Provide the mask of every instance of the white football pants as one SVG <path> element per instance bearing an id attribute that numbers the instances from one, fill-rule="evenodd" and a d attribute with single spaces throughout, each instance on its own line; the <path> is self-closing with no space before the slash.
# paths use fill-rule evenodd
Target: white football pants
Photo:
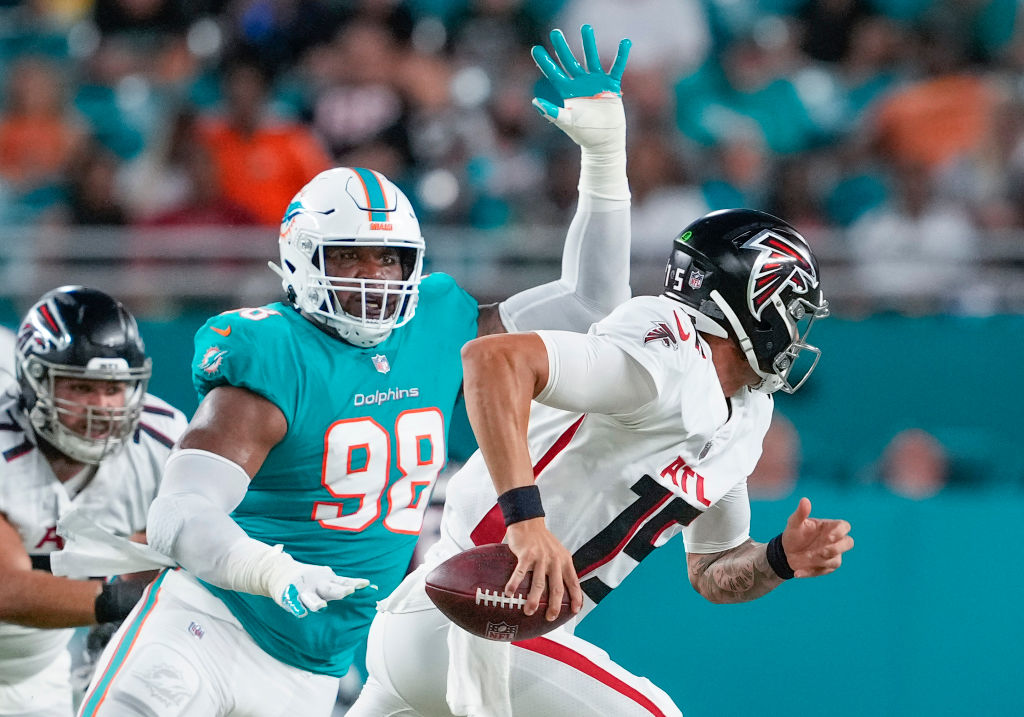
<path id="1" fill-rule="evenodd" d="M 244 717 L 326 717 L 331 714 L 338 694 L 338 678 L 297 669 L 272 657 L 257 645 L 233 616 L 225 605 L 188 574 L 177 569 L 163 572 L 148 589 L 104 650 L 80 709 L 79 717 Z"/>
<path id="2" fill-rule="evenodd" d="M 511 650 L 509 691 L 513 716 L 537 717 L 681 717 L 681 713 L 669 696 L 647 679 L 632 674 L 612 661 L 607 653 L 588 642 L 559 629 L 535 639 L 513 644 Z M 346 717 L 453 717 L 445 698 L 449 664 L 446 637 L 450 623 L 438 610 L 430 609 L 404 613 L 379 612 L 372 623 L 367 654 L 368 680 L 355 704 L 348 711 Z"/>

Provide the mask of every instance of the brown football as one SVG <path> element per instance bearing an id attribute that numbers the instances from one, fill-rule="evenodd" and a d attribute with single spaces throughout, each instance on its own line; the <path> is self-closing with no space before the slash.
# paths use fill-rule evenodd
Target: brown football
<path id="1" fill-rule="evenodd" d="M 573 617 L 568 592 L 564 594 L 558 619 L 549 622 L 545 617 L 547 605 L 543 599 L 534 615 L 526 615 L 523 610 L 532 581 L 532 572 L 527 574 L 513 597 L 504 596 L 504 587 L 515 568 L 518 559 L 506 544 L 487 544 L 456 554 L 439 565 L 427 575 L 425 585 L 427 594 L 442 613 L 457 625 L 475 635 L 493 640 L 512 642 L 530 639 L 543 634 L 563 624 Z"/>

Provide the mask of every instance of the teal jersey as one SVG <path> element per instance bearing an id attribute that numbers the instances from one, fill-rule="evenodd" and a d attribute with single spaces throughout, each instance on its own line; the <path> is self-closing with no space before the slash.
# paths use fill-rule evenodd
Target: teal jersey
<path id="1" fill-rule="evenodd" d="M 232 516 L 250 537 L 271 545 L 279 544 L 299 562 L 329 566 L 340 575 L 367 579 L 379 589 L 366 588 L 298 620 L 268 598 L 206 586 L 225 603 L 252 637 L 268 653 L 290 665 L 321 674 L 344 676 L 373 619 L 376 601 L 388 595 L 406 575 L 433 484 L 444 465 L 450 420 L 462 384 L 461 346 L 477 334 L 478 305 L 447 275 L 436 273 L 422 279 L 415 317 L 377 346 L 361 349 L 328 335 L 285 303 L 224 313 L 209 320 L 196 334 L 192 379 L 201 397 L 218 386 L 229 385 L 251 390 L 278 406 L 289 424 L 285 438 L 272 449 Z"/>

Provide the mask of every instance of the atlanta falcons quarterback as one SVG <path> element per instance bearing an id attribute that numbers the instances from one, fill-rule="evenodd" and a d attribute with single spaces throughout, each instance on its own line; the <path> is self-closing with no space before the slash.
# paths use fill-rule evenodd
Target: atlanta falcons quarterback
<path id="1" fill-rule="evenodd" d="M 743 602 L 763 596 L 788 578 L 818 576 L 834 571 L 853 544 L 847 521 L 811 519 L 809 500 L 803 498 L 780 535 L 765 544 L 751 541 L 746 479 L 757 462 L 773 408 L 773 391 L 794 392 L 814 369 L 820 351 L 806 342 L 811 323 L 828 315 L 814 257 L 804 238 L 786 222 L 757 211 L 738 209 L 710 213 L 687 226 L 674 241 L 661 296 L 634 297 L 583 334 L 543 331 L 479 339 L 463 348 L 467 408 L 481 448 L 450 481 L 439 540 L 420 567 L 380 607 L 371 629 L 368 653 L 370 677 L 349 717 L 468 715 L 574 715 L 681 715 L 670 697 L 650 682 L 621 668 L 603 650 L 573 635 L 574 625 L 624 580 L 643 558 L 681 531 L 686 545 L 689 577 L 696 590 L 713 602 Z M 520 561 L 505 590 L 509 596 L 528 570 L 535 574 L 524 610 L 531 615 L 548 591 L 548 619 L 556 617 L 566 589 L 577 614 L 572 622 L 541 637 L 516 643 L 486 641 L 447 623 L 424 595 L 423 577 L 440 562 L 463 549 L 506 540 Z"/>
<path id="2" fill-rule="evenodd" d="M 161 467 L 186 424 L 183 414 L 145 391 L 152 370 L 134 318 L 120 303 L 100 291 L 69 285 L 45 293 L 20 323 L 15 350 L 16 379 L 0 398 L 0 651 L 0 714 L 39 717 L 67 717 L 73 712 L 67 647 L 73 628 L 123 620 L 142 593 L 144 581 L 72 580 L 50 574 L 50 553 L 64 547 L 57 520 L 73 509 L 113 534 L 128 536 L 144 532 L 147 510 L 157 491 Z"/>

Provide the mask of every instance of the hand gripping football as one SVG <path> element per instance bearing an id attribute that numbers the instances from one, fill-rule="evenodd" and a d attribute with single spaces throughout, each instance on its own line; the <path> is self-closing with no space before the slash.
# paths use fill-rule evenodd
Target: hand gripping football
<path id="1" fill-rule="evenodd" d="M 533 615 L 526 615 L 523 610 L 532 581 L 532 572 L 528 573 L 512 597 L 504 596 L 504 588 L 517 563 L 517 558 L 506 544 L 489 544 L 464 551 L 451 557 L 439 565 L 426 576 L 425 591 L 441 612 L 457 625 L 475 635 L 497 641 L 513 642 L 535 638 L 563 624 L 573 617 L 568 592 L 564 594 L 558 619 L 550 622 L 545 617 L 547 603 L 543 598 Z"/>

